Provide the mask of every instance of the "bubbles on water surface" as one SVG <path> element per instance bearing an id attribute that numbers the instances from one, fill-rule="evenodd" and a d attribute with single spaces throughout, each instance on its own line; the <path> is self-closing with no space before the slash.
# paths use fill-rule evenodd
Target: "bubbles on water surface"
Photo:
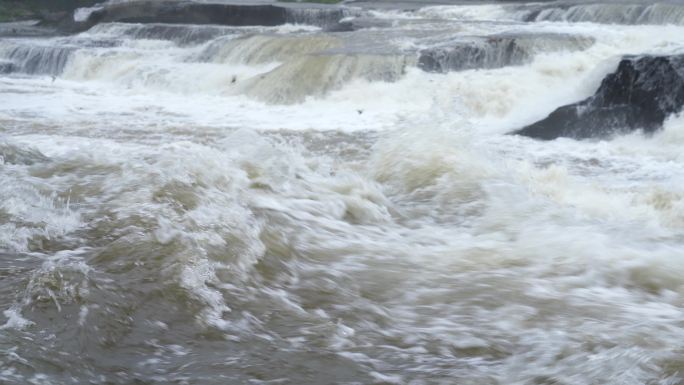
<path id="1" fill-rule="evenodd" d="M 471 31 L 564 33 L 596 39 L 584 49 L 536 54 L 527 64 L 430 75 L 419 70 L 405 50 L 430 40 L 419 34 L 445 25 L 406 26 L 409 41 L 392 41 L 381 51 L 374 41 L 364 53 L 348 40 L 363 34 L 333 35 L 316 29 L 273 31 L 235 30 L 106 25 L 87 33 L 122 40 L 114 46 L 82 47 L 71 53 L 58 79 L 14 73 L 0 79 L 7 102 L 0 110 L 2 168 L 0 190 L 0 383 L 206 383 L 597 384 L 672 384 L 680 382 L 682 342 L 682 169 L 678 117 L 670 117 L 663 131 L 648 138 L 639 133 L 601 142 L 556 141 L 543 143 L 503 134 L 511 124 L 525 124 L 561 105 L 588 96 L 622 54 L 673 48 L 677 26 L 602 27 L 597 24 L 487 22 L 450 31 L 454 36 Z M 465 12 L 464 18 L 502 19 L 500 7 L 428 9 L 406 17 Z M 275 105 L 252 100 L 261 95 L 277 98 Z M 313 82 L 287 86 L 308 73 Z"/>

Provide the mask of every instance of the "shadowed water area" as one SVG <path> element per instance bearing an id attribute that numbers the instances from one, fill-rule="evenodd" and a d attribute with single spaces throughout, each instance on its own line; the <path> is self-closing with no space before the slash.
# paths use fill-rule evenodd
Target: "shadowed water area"
<path id="1" fill-rule="evenodd" d="M 0 384 L 252 384 L 670 385 L 684 384 L 684 118 L 674 113 L 651 135 L 637 131 L 593 139 L 540 141 L 508 133 L 547 117 L 554 109 L 589 98 L 625 55 L 679 55 L 684 53 L 684 4 L 677 2 L 349 2 L 335 6 L 284 5 L 287 23 L 269 26 L 105 20 L 76 33 L 60 24 L 0 23 Z M 77 10 L 83 24 L 101 8 Z"/>

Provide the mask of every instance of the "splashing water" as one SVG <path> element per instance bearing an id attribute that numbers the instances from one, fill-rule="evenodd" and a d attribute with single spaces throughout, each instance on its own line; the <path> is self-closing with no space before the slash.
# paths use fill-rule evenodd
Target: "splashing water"
<path id="1" fill-rule="evenodd" d="M 336 33 L 298 24 L 275 27 L 240 27 L 110 23 L 73 36 L 0 39 L 0 140 L 0 383 L 15 384 L 578 384 L 677 384 L 682 382 L 684 265 L 684 118 L 674 115 L 651 137 L 636 133 L 605 141 L 538 141 L 504 134 L 543 117 L 559 106 L 588 97 L 625 54 L 670 54 L 682 51 L 684 30 L 677 18 L 680 7 L 675 2 L 649 5 L 619 4 L 532 4 L 431 6 L 407 11 L 385 8 L 361 14 L 373 27 Z M 420 68 L 420 56 L 432 50 L 455 52 L 448 71 L 427 72 Z M 520 55 L 520 60 L 500 60 L 512 44 Z M 302 13 L 300 22 L 315 24 L 316 14 Z M 479 49 L 462 49 L 464 42 Z"/>

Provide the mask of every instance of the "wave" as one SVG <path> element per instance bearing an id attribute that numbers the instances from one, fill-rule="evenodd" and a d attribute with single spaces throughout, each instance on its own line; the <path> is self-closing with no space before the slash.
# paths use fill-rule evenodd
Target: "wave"
<path id="1" fill-rule="evenodd" d="M 31 165 L 49 161 L 49 158 L 36 149 L 30 147 L 22 146 L 16 143 L 9 142 L 5 140 L 0 140 L 0 164 L 8 164 Z"/>
<path id="2" fill-rule="evenodd" d="M 0 76 L 0 148 L 0 383 L 188 383 L 320 383 L 332 378 L 341 383 L 372 383 L 662 384 L 679 382 L 683 341 L 684 233 L 684 116 L 668 116 L 663 129 L 648 137 L 636 132 L 607 141 L 535 140 L 505 133 L 543 118 L 556 108 L 589 97 L 626 54 L 669 55 L 682 48 L 682 26 L 608 26 L 594 23 L 522 22 L 517 12 L 559 6 L 554 4 L 466 6 L 459 22 L 402 12 L 400 22 L 367 23 L 368 29 L 333 33 L 319 28 L 288 29 L 155 24 L 100 24 L 74 37 L 0 40 L 0 61 L 37 74 Z M 666 74 L 646 60 L 640 67 L 659 80 Z M 438 69 L 430 73 L 420 57 L 432 53 Z M 63 65 L 48 48 L 69 50 Z M 11 56 L 17 47 L 44 51 Z M 451 6 L 421 12 L 457 12 Z M 641 88 L 666 89 L 659 82 Z M 644 93 L 622 82 L 618 94 L 625 88 Z M 54 80 L 39 74 L 60 73 Z"/>

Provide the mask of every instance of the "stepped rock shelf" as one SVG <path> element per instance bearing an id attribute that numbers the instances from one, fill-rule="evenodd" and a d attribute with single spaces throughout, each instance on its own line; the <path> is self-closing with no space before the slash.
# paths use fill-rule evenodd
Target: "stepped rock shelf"
<path id="1" fill-rule="evenodd" d="M 259 2 L 203 3 L 188 1 L 142 1 L 107 4 L 103 6 L 96 6 L 76 17 L 63 17 L 55 23 L 61 30 L 72 32 L 84 31 L 99 23 L 112 22 L 147 23 L 191 24 L 210 24 L 232 26 L 275 26 L 290 23 L 302 23 L 314 25 L 329 29 L 339 29 L 344 27 L 339 23 L 348 13 L 347 9 L 333 5 L 301 3 L 263 3 Z"/>

